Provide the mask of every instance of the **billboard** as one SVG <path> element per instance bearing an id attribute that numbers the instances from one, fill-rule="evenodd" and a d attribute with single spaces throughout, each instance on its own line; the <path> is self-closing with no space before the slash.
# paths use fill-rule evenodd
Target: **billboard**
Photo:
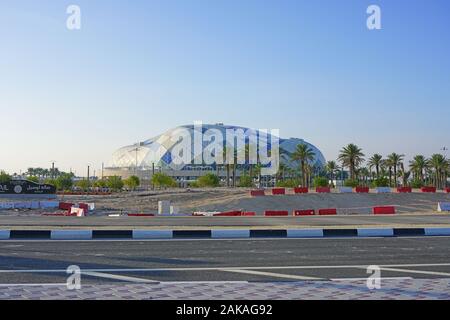
<path id="1" fill-rule="evenodd" d="M 47 184 L 39 184 L 31 181 L 25 180 L 13 180 L 7 183 L 0 183 L 0 195 L 51 195 L 56 194 L 56 190 L 55 186 Z"/>

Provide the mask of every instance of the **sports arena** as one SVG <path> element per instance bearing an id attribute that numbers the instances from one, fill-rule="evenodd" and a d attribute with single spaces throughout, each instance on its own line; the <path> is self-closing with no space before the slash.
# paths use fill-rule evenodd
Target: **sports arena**
<path id="1" fill-rule="evenodd" d="M 227 159 L 222 162 L 204 163 L 204 161 L 198 161 L 198 156 L 192 151 L 192 161 L 174 166 L 173 150 L 179 147 L 180 141 L 180 131 L 183 137 L 193 142 L 197 139 L 194 133 L 198 132 L 196 125 L 186 125 L 171 129 L 155 137 L 139 143 L 123 147 L 114 152 L 111 160 L 102 175 L 107 176 L 117 175 L 126 178 L 134 174 L 144 181 L 149 180 L 155 172 L 162 172 L 174 178 L 181 187 L 208 173 L 218 174 L 222 181 L 226 180 L 230 173 L 226 169 Z M 290 138 L 286 139 L 276 136 L 279 159 L 279 163 L 283 168 L 292 169 L 299 169 L 299 163 L 290 159 L 298 144 L 307 144 L 314 153 L 314 160 L 309 163 L 315 171 L 323 170 L 325 159 L 321 151 L 316 147 L 300 138 Z M 252 146 L 257 141 L 250 138 L 254 136 L 267 136 L 267 149 L 270 154 L 276 148 L 272 146 L 273 134 L 269 132 L 237 126 L 219 124 L 201 124 L 201 133 L 215 132 L 222 137 L 227 137 L 227 133 L 231 131 L 244 133 L 244 141 L 243 146 L 247 149 L 251 146 L 259 150 L 262 144 Z M 237 163 L 234 169 L 237 178 L 248 172 L 251 166 L 255 167 L 255 163 L 246 160 L 242 163 Z M 259 177 L 261 184 L 269 186 L 274 183 L 274 174 Z M 201 152 L 208 151 L 212 142 L 201 140 Z M 228 143 L 225 139 L 218 143 L 225 149 L 227 148 Z M 239 146 L 233 146 L 236 150 Z"/>

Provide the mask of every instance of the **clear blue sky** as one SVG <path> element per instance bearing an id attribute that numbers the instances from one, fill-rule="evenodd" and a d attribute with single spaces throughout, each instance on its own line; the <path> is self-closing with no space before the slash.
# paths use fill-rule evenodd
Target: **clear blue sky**
<path id="1" fill-rule="evenodd" d="M 320 148 L 327 159 L 334 159 L 343 145 L 352 142 L 361 146 L 366 154 L 399 152 L 411 156 L 418 153 L 429 155 L 450 144 L 449 134 L 450 106 L 450 2 L 446 0 L 341 0 L 316 1 L 208 0 L 115 1 L 109 0 L 0 0 L 0 109 L 1 113 L 0 168 L 14 173 L 32 166 L 49 167 L 52 159 L 63 171 L 72 168 L 81 176 L 87 163 L 98 169 L 103 161 L 107 162 L 115 149 L 154 136 L 169 128 L 199 120 L 212 123 L 220 122 L 257 128 L 280 128 L 282 137 L 301 137 Z M 82 30 L 69 32 L 66 27 L 66 7 L 71 4 L 80 5 L 82 12 Z M 366 27 L 366 8 L 371 4 L 380 5 L 382 12 L 382 31 L 369 31 Z"/>

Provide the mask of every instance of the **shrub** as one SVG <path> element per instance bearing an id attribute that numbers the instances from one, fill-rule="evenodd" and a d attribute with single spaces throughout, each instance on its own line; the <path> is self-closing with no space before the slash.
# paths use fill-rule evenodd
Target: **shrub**
<path id="1" fill-rule="evenodd" d="M 163 173 L 155 173 L 152 177 L 152 183 L 157 187 L 174 187 L 177 185 L 175 180 L 171 177 Z"/>
<path id="2" fill-rule="evenodd" d="M 344 184 L 345 187 L 349 187 L 356 188 L 359 184 L 360 183 L 356 180 L 353 180 L 349 179 L 345 181 Z"/>
<path id="3" fill-rule="evenodd" d="M 124 183 L 128 188 L 133 189 L 134 189 L 140 185 L 140 181 L 139 177 L 135 176 L 130 176 L 129 178 L 124 181 Z"/>
<path id="4" fill-rule="evenodd" d="M 107 179 L 107 186 L 111 189 L 116 191 L 122 189 L 124 185 L 124 183 L 121 178 L 122 177 L 116 176 L 112 176 Z"/>
<path id="5" fill-rule="evenodd" d="M 84 179 L 82 180 L 80 180 L 76 182 L 76 186 L 80 188 L 85 191 L 90 187 L 90 182 L 88 180 Z"/>
<path id="6" fill-rule="evenodd" d="M 278 181 L 277 181 L 276 185 L 277 187 L 286 188 L 293 188 L 298 187 L 301 183 L 301 181 L 297 179 L 286 179 L 288 180 Z"/>
<path id="7" fill-rule="evenodd" d="M 372 182 L 372 187 L 376 188 L 377 187 L 389 187 L 389 179 L 385 177 L 381 177 L 376 179 Z"/>
<path id="8" fill-rule="evenodd" d="M 253 180 L 250 176 L 246 175 L 244 175 L 240 177 L 239 184 L 240 187 L 253 187 Z"/>
<path id="9" fill-rule="evenodd" d="M 314 187 L 327 187 L 329 184 L 328 179 L 324 177 L 315 177 L 313 181 L 313 182 Z"/>
<path id="10" fill-rule="evenodd" d="M 197 179 L 197 183 L 199 187 L 218 187 L 220 183 L 220 181 L 219 177 L 213 174 L 210 173 L 200 177 Z"/>
<path id="11" fill-rule="evenodd" d="M 421 180 L 415 179 L 417 180 L 413 180 L 411 183 L 411 187 L 414 188 L 420 188 L 424 186 L 424 184 Z"/>
<path id="12" fill-rule="evenodd" d="M 106 188 L 108 185 L 107 180 L 101 179 L 100 180 L 96 180 L 93 184 L 94 187 L 101 188 Z"/>

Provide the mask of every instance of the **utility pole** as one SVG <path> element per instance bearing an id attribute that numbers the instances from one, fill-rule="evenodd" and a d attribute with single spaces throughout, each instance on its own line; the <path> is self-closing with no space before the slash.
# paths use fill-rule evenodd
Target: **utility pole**
<path id="1" fill-rule="evenodd" d="M 89 184 L 90 176 L 90 167 L 88 164 L 87 171 L 87 181 Z"/>
<path id="2" fill-rule="evenodd" d="M 103 181 L 104 175 L 104 163 L 102 162 L 101 177 Z"/>

